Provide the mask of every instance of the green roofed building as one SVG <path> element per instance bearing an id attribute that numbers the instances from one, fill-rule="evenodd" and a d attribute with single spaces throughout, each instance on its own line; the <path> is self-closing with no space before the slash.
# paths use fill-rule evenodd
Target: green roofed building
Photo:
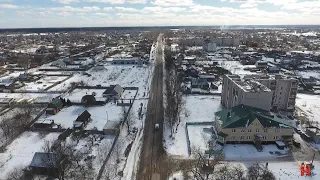
<path id="1" fill-rule="evenodd" d="M 218 142 L 223 144 L 228 143 L 253 143 L 257 145 L 261 145 L 261 143 L 265 143 L 286 142 L 288 143 L 292 141 L 293 133 L 294 121 L 284 117 L 275 114 L 269 111 L 264 110 L 248 106 L 243 105 L 239 105 L 232 108 L 222 110 L 215 113 L 215 124 L 218 137 Z"/>

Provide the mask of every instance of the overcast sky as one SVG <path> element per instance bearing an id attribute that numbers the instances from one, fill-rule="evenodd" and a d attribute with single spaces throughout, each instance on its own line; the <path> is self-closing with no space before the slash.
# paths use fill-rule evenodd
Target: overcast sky
<path id="1" fill-rule="evenodd" d="M 320 24 L 320 0 L 0 0 L 0 28 L 17 28 L 40 27 L 84 27 L 101 26 L 105 27 L 114 26 L 157 26 L 180 25 L 279 25 Z"/>

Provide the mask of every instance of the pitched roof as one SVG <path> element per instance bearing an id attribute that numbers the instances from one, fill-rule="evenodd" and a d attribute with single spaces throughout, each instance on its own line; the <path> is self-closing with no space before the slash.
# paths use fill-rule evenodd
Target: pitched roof
<path id="1" fill-rule="evenodd" d="M 91 117 L 91 114 L 86 110 L 84 111 L 80 114 L 76 120 L 77 121 L 78 121 L 82 122 L 87 120 L 87 119 Z"/>
<path id="2" fill-rule="evenodd" d="M 219 111 L 215 113 L 216 117 L 218 117 L 221 123 L 222 128 L 233 128 L 246 127 L 252 123 L 255 119 L 258 119 L 260 123 L 261 123 L 263 127 L 275 127 L 288 128 L 293 126 L 289 121 L 277 116 L 274 114 L 268 111 L 261 109 L 253 107 L 243 105 L 239 105 L 232 108 Z"/>
<path id="3" fill-rule="evenodd" d="M 123 92 L 123 88 L 118 84 L 116 85 L 112 85 L 106 89 L 106 91 L 102 94 L 113 94 L 111 95 L 117 94 L 121 94 Z"/>
<path id="4" fill-rule="evenodd" d="M 50 168 L 54 168 L 58 167 L 58 157 L 53 153 L 36 152 L 34 155 L 32 160 L 29 166 L 30 167 Z"/>

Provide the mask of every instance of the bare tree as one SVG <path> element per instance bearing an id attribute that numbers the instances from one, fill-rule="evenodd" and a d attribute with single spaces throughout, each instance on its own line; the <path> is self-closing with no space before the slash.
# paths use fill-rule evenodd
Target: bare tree
<path id="1" fill-rule="evenodd" d="M 130 134 L 133 129 L 135 122 L 135 116 L 132 110 L 129 111 L 129 108 L 126 108 L 124 105 L 121 110 L 120 119 L 120 121 L 124 122 L 126 125 L 127 129 L 127 133 Z"/>
<path id="2" fill-rule="evenodd" d="M 75 145 L 77 144 L 63 142 L 59 141 L 54 142 L 52 141 L 47 141 L 43 147 L 43 149 L 47 154 L 46 158 L 42 160 L 47 166 L 52 168 L 55 174 L 59 180 L 70 179 L 91 179 L 92 175 L 92 168 L 86 167 L 84 163 L 80 163 L 89 152 L 88 150 L 75 150 Z"/>
<path id="3" fill-rule="evenodd" d="M 22 167 L 17 167 L 15 168 L 8 174 L 6 179 L 9 180 L 22 180 L 23 178 L 23 174 Z"/>
<path id="4" fill-rule="evenodd" d="M 177 128 L 180 122 L 180 114 L 184 107 L 185 103 L 183 99 L 182 88 L 181 83 L 181 79 L 177 74 L 175 69 L 172 69 L 166 72 L 165 83 L 166 93 L 165 91 L 166 102 L 165 113 L 167 126 L 168 124 L 171 129 L 171 137 L 177 130 Z"/>
<path id="5" fill-rule="evenodd" d="M 258 165 L 260 164 L 256 164 L 248 168 L 247 175 L 247 179 L 250 180 L 274 180 L 276 179 L 274 175 L 271 171 L 266 168 L 263 168 Z"/>

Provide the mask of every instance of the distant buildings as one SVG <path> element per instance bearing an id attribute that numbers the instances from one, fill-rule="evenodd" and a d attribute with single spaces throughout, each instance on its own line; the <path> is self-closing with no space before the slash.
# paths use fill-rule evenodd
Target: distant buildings
<path id="1" fill-rule="evenodd" d="M 215 42 L 217 46 L 234 46 L 236 47 L 240 45 L 240 40 L 239 38 L 231 37 L 219 37 L 215 39 Z"/>
<path id="2" fill-rule="evenodd" d="M 141 65 L 145 64 L 145 62 L 139 58 L 133 57 L 131 58 L 117 58 L 112 60 L 112 64 L 116 64 L 127 65 L 131 64 L 132 65 Z"/>
<path id="3" fill-rule="evenodd" d="M 208 52 L 214 52 L 217 50 L 217 46 L 216 43 L 211 40 L 207 40 L 209 41 L 205 41 L 205 43 L 203 47 L 205 51 L 206 50 Z"/>
<path id="4" fill-rule="evenodd" d="M 292 112 L 294 111 L 296 97 L 298 85 L 298 80 L 287 76 L 279 75 L 272 76 L 266 75 L 249 75 L 242 78 L 236 75 L 225 75 L 223 79 L 222 88 L 221 102 L 225 107 L 230 108 L 236 106 L 240 104 L 251 106 L 259 108 L 266 110 L 278 110 Z"/>

